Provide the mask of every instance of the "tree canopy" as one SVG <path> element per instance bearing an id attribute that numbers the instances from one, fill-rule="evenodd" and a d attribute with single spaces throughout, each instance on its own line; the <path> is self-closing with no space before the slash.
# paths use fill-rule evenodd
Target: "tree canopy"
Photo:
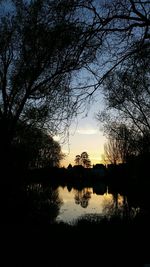
<path id="1" fill-rule="evenodd" d="M 98 63 L 100 68 L 97 72 L 98 76 L 97 75 L 98 84 L 100 85 L 107 75 L 114 70 L 121 68 L 132 55 L 136 54 L 141 51 L 144 51 L 146 47 L 149 47 L 150 43 L 150 34 L 149 30 L 150 24 L 149 14 L 150 10 L 150 5 L 149 1 L 122 0 L 118 0 L 112 1 L 106 0 L 108 1 L 95 2 L 95 6 L 93 6 L 92 10 L 95 15 L 94 19 L 97 26 L 96 30 L 99 35 L 101 42 L 99 46 Z"/>
<path id="2" fill-rule="evenodd" d="M 96 38 L 90 30 L 90 26 L 83 24 L 77 17 L 76 9 L 83 1 L 68 2 L 64 0 L 62 1 L 43 1 L 38 0 L 34 1 L 10 1 L 10 7 L 7 13 L 0 13 L 0 107 L 0 120 L 4 128 L 8 128 L 9 134 L 13 132 L 19 119 L 26 121 L 30 124 L 45 126 L 49 125 L 49 129 L 53 134 L 63 124 L 67 123 L 75 112 L 78 98 L 78 93 L 73 93 L 70 85 L 72 72 L 77 71 L 85 65 L 92 61 L 95 55 Z"/>
<path id="3" fill-rule="evenodd" d="M 104 1 L 100 4 L 101 8 L 103 6 L 104 15 L 97 11 L 97 20 L 99 15 L 101 20 L 101 28 L 100 30 L 104 38 L 100 48 L 100 52 L 104 52 L 102 57 L 104 60 L 100 61 L 99 66 L 104 69 L 99 76 L 99 69 L 97 72 L 97 86 L 95 86 L 94 92 L 101 85 L 104 97 L 104 108 L 97 116 L 98 120 L 103 124 L 105 132 L 109 140 L 105 147 L 105 156 L 109 159 L 111 153 L 111 161 L 125 162 L 129 155 L 136 155 L 139 153 L 146 151 L 150 151 L 150 141 L 149 137 L 150 129 L 150 123 L 149 119 L 150 115 L 150 107 L 149 103 L 150 99 L 149 76 L 150 65 L 149 61 L 150 55 L 150 21 L 149 19 L 150 5 L 149 1 L 137 1 L 131 0 L 121 1 L 115 0 L 117 1 Z M 124 136 L 121 129 L 125 129 Z"/>
<path id="4" fill-rule="evenodd" d="M 1 147 L 5 150 L 8 144 L 13 140 L 18 122 L 34 126 L 38 128 L 47 128 L 51 136 L 68 126 L 72 118 L 78 111 L 81 106 L 86 104 L 86 100 L 90 99 L 98 89 L 104 88 L 105 96 L 109 103 L 106 107 L 117 109 L 127 122 L 132 122 L 140 132 L 149 128 L 149 73 L 150 21 L 149 17 L 150 7 L 149 1 L 121 0 L 108 1 L 84 0 L 67 1 L 63 0 L 47 0 L 23 1 L 11 0 L 8 5 L 5 1 L 1 1 L 0 6 L 0 124 L 0 133 Z"/>
<path id="5" fill-rule="evenodd" d="M 61 151 L 61 148 L 58 142 L 54 141 L 52 137 L 42 130 L 41 130 L 37 128 L 26 125 L 19 123 L 17 126 L 16 132 L 13 140 L 11 152 L 12 156 L 11 160 L 13 164 L 20 168 L 24 169 L 34 169 L 50 167 L 59 167 L 60 165 L 60 161 L 63 159 L 64 155 Z"/>
<path id="6" fill-rule="evenodd" d="M 84 1 L 80 0 L 76 1 L 57 0 L 55 1 L 51 0 L 21 1 L 13 0 L 8 3 L 1 1 L 0 6 L 0 104 L 0 136 L 1 158 L 4 162 L 8 160 L 9 152 L 5 153 L 12 142 L 16 132 L 17 126 L 20 122 L 26 126 L 26 124 L 39 128 L 47 129 L 49 134 L 52 136 L 58 132 L 63 131 L 69 124 L 72 117 L 77 114 L 77 108 L 79 104 L 79 98 L 82 97 L 82 92 L 77 90 L 73 90 L 71 86 L 72 74 L 77 72 L 85 65 L 93 61 L 97 44 L 97 38 L 91 30 L 90 24 L 82 23 L 82 19 L 79 14 L 83 8 L 82 5 Z"/>
<path id="7" fill-rule="evenodd" d="M 91 166 L 91 159 L 90 161 L 89 156 L 87 152 L 82 152 L 81 155 L 76 155 L 75 160 L 75 164 L 77 165 L 81 165 L 86 168 L 90 168 Z"/>
<path id="8" fill-rule="evenodd" d="M 0 13 L 0 35 L 1 39 L 0 48 L 0 86 L 1 90 L 0 105 L 0 119 L 6 122 L 11 121 L 10 131 L 12 131 L 18 119 L 25 120 L 33 124 L 37 123 L 43 125 L 49 124 L 49 130 L 53 132 L 69 121 L 73 114 L 77 113 L 77 106 L 80 106 L 79 102 L 85 97 L 91 95 L 97 90 L 104 80 L 112 71 L 121 67 L 133 54 L 144 50 L 149 44 L 149 40 L 150 36 L 149 31 L 150 22 L 149 17 L 150 6 L 148 1 L 121 0 L 109 1 L 102 1 L 90 0 L 86 1 L 82 0 L 70 1 L 63 0 L 59 1 L 46 0 L 26 1 L 10 1 L 10 8 L 7 8 L 7 12 Z M 83 84 L 76 86 L 73 91 L 72 74 L 83 68 L 93 75 L 93 83 Z"/>

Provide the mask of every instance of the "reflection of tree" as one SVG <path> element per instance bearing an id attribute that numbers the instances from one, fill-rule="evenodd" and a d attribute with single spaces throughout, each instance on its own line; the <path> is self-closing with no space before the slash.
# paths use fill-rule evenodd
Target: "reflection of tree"
<path id="1" fill-rule="evenodd" d="M 91 197 L 92 192 L 91 189 L 87 188 L 82 189 L 84 190 L 78 191 L 80 190 L 75 190 L 75 198 L 74 196 L 75 200 L 75 203 L 79 205 L 80 204 L 83 208 L 87 208 L 88 204 L 89 204 L 89 200 Z"/>
<path id="2" fill-rule="evenodd" d="M 47 185 L 39 184 L 32 184 L 27 187 L 27 191 L 28 209 L 27 220 L 32 223 L 32 222 L 37 223 L 54 223 L 57 216 L 58 216 L 60 207 L 62 205 L 62 201 L 59 197 L 59 194 L 58 189 L 53 190 L 52 188 Z"/>
<path id="3" fill-rule="evenodd" d="M 139 208 L 137 207 L 133 207 L 129 205 L 128 201 L 126 196 L 122 196 L 116 192 L 112 194 L 106 194 L 104 200 L 103 205 L 103 209 L 102 213 L 108 218 L 117 217 L 127 219 L 133 219 L 139 212 Z"/>
<path id="4" fill-rule="evenodd" d="M 127 205 L 127 200 L 121 196 L 117 193 L 112 194 L 114 195 L 110 194 L 106 194 L 104 199 L 103 206 L 103 214 L 109 218 L 111 218 L 113 216 L 117 216 L 122 217 L 124 213 L 124 210 Z"/>

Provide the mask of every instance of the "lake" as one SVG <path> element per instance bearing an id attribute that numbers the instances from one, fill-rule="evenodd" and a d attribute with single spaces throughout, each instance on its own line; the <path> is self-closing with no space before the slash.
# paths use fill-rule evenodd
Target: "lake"
<path id="1" fill-rule="evenodd" d="M 100 220 L 105 217 L 108 219 L 112 218 L 112 216 L 127 217 L 133 218 L 140 212 L 140 208 L 137 204 L 131 205 L 128 200 L 126 196 L 114 191 L 113 193 L 106 184 L 100 183 L 96 186 L 90 187 L 86 187 L 79 189 L 75 188 L 71 186 L 59 186 L 55 188 L 49 185 L 40 183 L 28 185 L 27 189 L 29 204 L 30 211 L 29 212 L 29 217 L 35 222 L 47 222 L 51 223 L 58 222 L 62 222 L 71 224 L 75 224 L 78 220 L 83 219 L 92 220 L 90 221 Z"/>
<path id="2" fill-rule="evenodd" d="M 108 192 L 108 187 L 106 188 L 106 192 L 102 194 L 95 193 L 93 188 L 86 188 L 79 190 L 73 188 L 69 191 L 67 187 L 58 187 L 59 196 L 62 200 L 62 204 L 60 208 L 59 214 L 56 219 L 56 221 L 61 221 L 72 224 L 76 223 L 77 219 L 84 218 L 92 220 L 97 220 L 106 217 L 109 219 L 113 216 L 118 215 L 122 217 L 126 215 L 131 217 L 135 217 L 140 211 L 140 207 L 133 207 L 129 211 L 129 205 L 126 197 L 119 194 L 112 194 Z"/>
<path id="3" fill-rule="evenodd" d="M 110 209 L 114 211 L 115 206 L 114 201 L 114 196 L 106 191 L 103 195 L 99 195 L 93 192 L 93 188 L 84 188 L 83 190 L 71 189 L 71 191 L 68 190 L 67 187 L 61 188 L 63 187 L 59 187 L 58 189 L 60 198 L 63 200 L 58 217 L 56 219 L 57 221 L 61 221 L 69 223 L 75 223 L 76 220 L 83 217 L 92 217 L 90 218 L 101 216 L 109 216 L 110 214 Z M 121 209 L 123 206 L 123 198 L 122 196 L 118 194 L 118 198 L 117 209 Z"/>

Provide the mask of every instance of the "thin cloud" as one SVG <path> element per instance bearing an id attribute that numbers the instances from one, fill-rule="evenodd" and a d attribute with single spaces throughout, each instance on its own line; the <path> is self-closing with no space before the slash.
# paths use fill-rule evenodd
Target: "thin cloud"
<path id="1" fill-rule="evenodd" d="M 98 133 L 98 130 L 96 129 L 81 129 L 77 130 L 77 133 L 83 135 L 94 135 Z"/>
<path id="2" fill-rule="evenodd" d="M 53 138 L 53 140 L 58 142 L 59 140 L 60 142 L 60 136 L 58 135 L 54 135 Z"/>

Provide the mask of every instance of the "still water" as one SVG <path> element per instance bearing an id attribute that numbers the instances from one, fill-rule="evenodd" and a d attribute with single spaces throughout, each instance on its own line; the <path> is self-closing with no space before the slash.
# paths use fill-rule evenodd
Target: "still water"
<path id="1" fill-rule="evenodd" d="M 60 208 L 59 214 L 56 219 L 56 221 L 62 221 L 67 223 L 74 224 L 78 219 L 83 218 L 89 219 L 92 220 L 97 219 L 95 220 L 100 219 L 105 216 L 108 218 L 115 214 L 123 215 L 128 206 L 127 199 L 119 194 L 118 193 L 115 197 L 113 194 L 108 193 L 108 188 L 107 188 L 105 193 L 101 194 L 95 193 L 93 189 L 94 188 L 85 188 L 81 190 L 73 189 L 73 188 L 69 191 L 67 187 L 61 188 L 63 187 L 59 187 L 58 190 L 60 199 L 62 199 L 62 204 Z"/>
<path id="2" fill-rule="evenodd" d="M 32 221 L 41 223 L 46 222 L 48 223 L 63 222 L 71 224 L 75 224 L 79 219 L 84 219 L 92 221 L 96 221 L 100 220 L 105 217 L 108 219 L 113 217 L 111 216 L 127 217 L 134 218 L 140 210 L 138 206 L 131 206 L 128 202 L 127 197 L 122 195 L 117 192 L 111 192 L 107 186 L 103 184 L 93 187 L 85 187 L 81 189 L 75 189 L 74 187 L 60 186 L 53 188 L 49 185 L 44 185 L 39 183 L 37 184 L 31 184 L 27 186 L 27 190 L 28 200 L 29 206 L 28 219 Z"/>

